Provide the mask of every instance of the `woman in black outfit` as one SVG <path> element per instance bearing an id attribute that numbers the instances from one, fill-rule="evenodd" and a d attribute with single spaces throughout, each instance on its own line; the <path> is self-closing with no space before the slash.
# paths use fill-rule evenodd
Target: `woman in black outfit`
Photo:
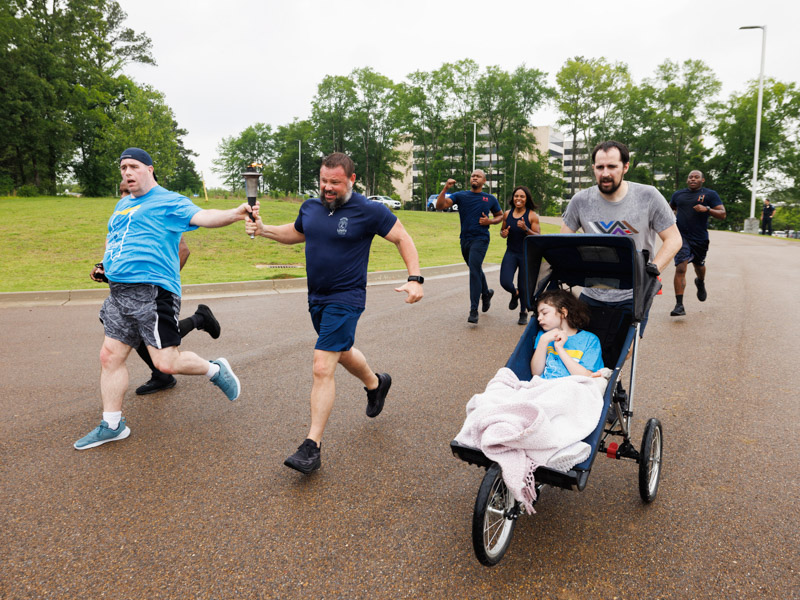
<path id="1" fill-rule="evenodd" d="M 540 231 L 539 218 L 535 211 L 537 207 L 533 201 L 531 193 L 526 186 L 517 186 L 512 193 L 512 202 L 513 208 L 505 212 L 502 223 L 501 236 L 507 239 L 507 249 L 501 264 L 500 277 L 501 286 L 512 295 L 509 304 L 509 310 L 515 310 L 519 305 L 520 293 L 524 294 L 524 276 L 522 271 L 523 259 L 523 240 L 529 235 L 538 235 Z M 527 324 L 528 318 L 527 310 L 522 306 L 520 310 L 518 324 L 523 325 Z M 516 289 L 514 285 L 514 272 L 518 272 Z"/>

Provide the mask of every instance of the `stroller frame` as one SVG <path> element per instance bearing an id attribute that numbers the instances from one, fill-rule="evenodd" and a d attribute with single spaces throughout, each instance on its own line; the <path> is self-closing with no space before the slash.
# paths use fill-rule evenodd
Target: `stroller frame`
<path id="1" fill-rule="evenodd" d="M 648 254 L 636 251 L 633 241 L 623 236 L 582 234 L 530 236 L 525 240 L 524 251 L 525 296 L 520 298 L 528 310 L 535 310 L 537 299 L 544 291 L 558 287 L 602 287 L 614 289 L 629 289 L 633 291 L 632 311 L 613 307 L 590 307 L 591 319 L 586 329 L 600 337 L 604 364 L 613 370 L 603 396 L 601 417 L 595 430 L 583 440 L 591 447 L 590 457 L 565 473 L 542 466 L 535 471 L 537 500 L 543 485 L 582 491 L 586 487 L 594 459 L 600 451 L 610 458 L 631 460 L 639 464 L 639 492 L 643 501 L 649 503 L 655 499 L 660 478 L 663 434 L 658 419 L 648 419 L 639 451 L 631 442 L 631 428 L 641 327 L 661 283 L 647 271 Z M 453 454 L 465 462 L 485 468 L 487 472 L 480 487 L 473 514 L 472 542 L 478 560 L 489 567 L 501 560 L 510 543 L 516 519 L 522 514 L 522 507 L 513 498 L 503 482 L 500 467 L 479 449 L 466 446 L 452 440 L 451 447 Z M 535 337 L 540 328 L 536 319 L 531 319 L 506 365 L 522 379 L 531 379 L 530 363 Z M 620 375 L 629 354 L 631 359 L 627 393 L 621 384 Z M 607 441 L 612 436 L 622 438 L 621 443 Z"/>

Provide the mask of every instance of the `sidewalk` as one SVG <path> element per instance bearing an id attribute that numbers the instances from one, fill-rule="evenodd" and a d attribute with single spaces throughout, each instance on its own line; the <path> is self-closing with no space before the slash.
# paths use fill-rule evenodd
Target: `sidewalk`
<path id="1" fill-rule="evenodd" d="M 267 294 L 307 292 L 307 278 L 302 278 L 187 285 L 182 287 L 182 299 L 187 300 L 195 299 L 262 295 Z M 0 293 L 0 308 L 87 304 L 101 304 L 108 295 L 108 287 L 95 289 L 67 290 Z M 422 275 L 427 279 L 431 279 L 464 275 L 469 272 L 465 263 L 423 268 Z M 368 274 L 368 285 L 405 283 L 408 271 L 404 270 L 372 272 Z M 484 272 L 491 272 L 500 269 L 498 264 L 484 263 Z"/>

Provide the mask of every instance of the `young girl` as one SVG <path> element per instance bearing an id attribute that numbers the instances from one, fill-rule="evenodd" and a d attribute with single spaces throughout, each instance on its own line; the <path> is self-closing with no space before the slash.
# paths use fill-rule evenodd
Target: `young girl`
<path id="1" fill-rule="evenodd" d="M 532 375 L 538 375 L 545 379 L 550 379 L 572 375 L 592 376 L 594 372 L 603 368 L 602 351 L 599 339 L 593 333 L 580 329 L 589 323 L 589 312 L 587 306 L 581 302 L 570 292 L 559 289 L 545 292 L 541 295 L 537 304 L 537 317 L 542 330 L 538 333 L 534 345 L 535 350 L 531 362 Z"/>

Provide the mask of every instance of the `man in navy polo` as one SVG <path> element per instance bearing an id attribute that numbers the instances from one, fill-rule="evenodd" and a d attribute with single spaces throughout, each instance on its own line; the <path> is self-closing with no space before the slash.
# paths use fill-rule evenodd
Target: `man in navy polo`
<path id="1" fill-rule="evenodd" d="M 478 304 L 481 299 L 483 312 L 488 311 L 494 291 L 488 287 L 482 266 L 490 241 L 489 227 L 502 221 L 503 214 L 498 201 L 494 196 L 482 191 L 486 181 L 485 173 L 478 168 L 471 175 L 471 191 L 457 191 L 447 197 L 448 190 L 456 183 L 455 179 L 448 179 L 436 202 L 436 210 L 445 210 L 457 203 L 461 226 L 460 240 L 462 255 L 469 268 L 470 278 L 470 310 L 468 323 L 478 323 Z"/>
<path id="2" fill-rule="evenodd" d="M 278 226 L 265 225 L 259 216 L 260 203 L 256 203 L 253 213 L 255 220 L 246 222 L 246 231 L 286 244 L 305 243 L 309 312 L 318 337 L 314 354 L 311 399 L 311 426 L 307 437 L 294 453 L 285 460 L 285 465 L 307 475 L 321 467 L 321 439 L 335 400 L 335 371 L 338 363 L 363 382 L 367 393 L 367 417 L 375 417 L 381 412 L 392 381 L 388 373 L 376 373 L 369 367 L 363 354 L 353 346 L 357 322 L 365 307 L 368 262 L 371 243 L 376 234 L 395 244 L 408 269 L 408 281 L 395 291 L 407 293 L 406 303 L 414 303 L 422 299 L 423 293 L 418 256 L 413 240 L 393 213 L 383 204 L 368 201 L 363 195 L 352 192 L 356 177 L 354 162 L 344 153 L 334 153 L 324 159 L 320 172 L 320 198 L 312 198 L 302 204 L 296 222 Z"/>
<path id="3" fill-rule="evenodd" d="M 726 210 L 720 198 L 716 192 L 703 186 L 705 180 L 701 171 L 693 169 L 688 176 L 687 181 L 688 187 L 675 192 L 671 197 L 670 206 L 676 212 L 678 229 L 682 238 L 682 246 L 674 258 L 675 265 L 674 284 L 676 304 L 670 316 L 682 316 L 686 314 L 683 302 L 688 264 L 691 260 L 694 267 L 698 301 L 704 302 L 707 297 L 705 282 L 706 269 L 705 261 L 709 245 L 708 226 L 709 216 L 721 220 L 726 218 Z"/>

